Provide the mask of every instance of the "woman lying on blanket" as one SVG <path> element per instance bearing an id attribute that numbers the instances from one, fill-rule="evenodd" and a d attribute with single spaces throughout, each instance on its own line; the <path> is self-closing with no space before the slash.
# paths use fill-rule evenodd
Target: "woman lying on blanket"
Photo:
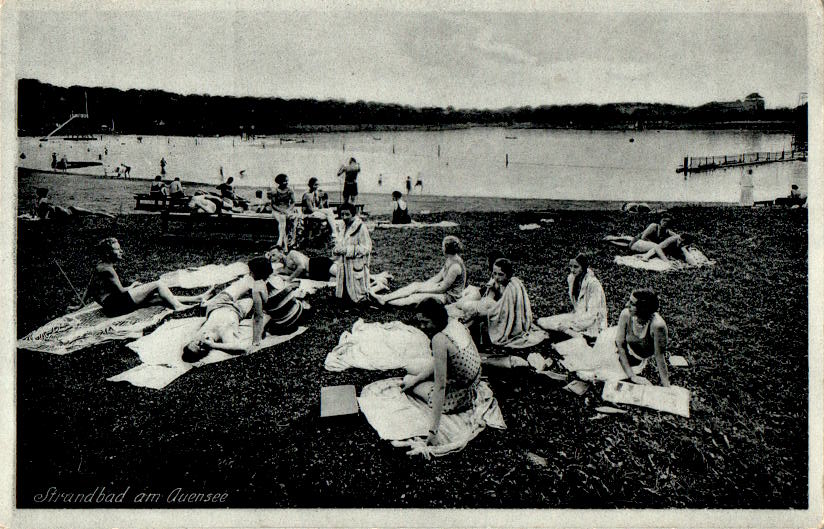
<path id="1" fill-rule="evenodd" d="M 111 317 L 123 315 L 134 311 L 143 306 L 154 304 L 161 302 L 178 312 L 192 307 L 185 303 L 200 303 L 211 294 L 211 290 L 197 296 L 175 296 L 163 282 L 159 280 L 144 284 L 134 282 L 127 287 L 123 286 L 113 265 L 123 259 L 123 251 L 117 239 L 113 237 L 109 237 L 100 241 L 98 247 L 100 262 L 97 264 L 90 288 L 95 300 L 101 305 L 105 315 Z"/>
<path id="2" fill-rule="evenodd" d="M 289 275 L 289 279 L 305 278 L 320 281 L 329 281 L 331 277 L 335 276 L 337 271 L 337 265 L 332 259 L 323 256 L 315 257 L 309 257 L 302 253 L 294 249 L 284 253 L 279 247 L 274 247 L 268 251 L 265 255 L 273 263 L 279 263 L 283 265 L 283 271 Z"/>
<path id="3" fill-rule="evenodd" d="M 250 273 L 234 282 L 205 304 L 206 310 L 206 319 L 192 341 L 184 347 L 183 360 L 187 362 L 195 362 L 207 356 L 212 349 L 238 354 L 248 352 L 250 342 L 252 347 L 259 344 L 265 333 L 274 334 L 289 334 L 286 330 L 295 328 L 303 310 L 303 305 L 288 297 L 297 285 L 288 285 L 279 291 L 268 281 L 272 274 L 271 263 L 264 257 L 255 257 L 248 262 Z M 240 322 L 253 312 L 251 342 L 240 335 Z M 245 297 L 251 292 L 251 298 Z"/>
<path id="4" fill-rule="evenodd" d="M 615 342 L 620 363 L 627 377 L 633 382 L 639 384 L 651 384 L 647 379 L 638 376 L 645 367 L 649 358 L 654 356 L 662 386 L 670 386 L 666 357 L 668 330 L 666 323 L 658 312 L 659 302 L 657 295 L 649 289 L 637 289 L 632 292 L 624 310 L 620 313 Z"/>
<path id="5" fill-rule="evenodd" d="M 584 254 L 578 254 L 575 258 L 570 260 L 569 265 L 570 273 L 567 278 L 569 298 L 573 307 L 573 312 L 538 319 L 536 324 L 545 329 L 551 331 L 557 331 L 573 337 L 578 335 L 582 335 L 592 341 L 607 327 L 607 307 L 603 287 L 589 266 L 589 258 Z"/>
<path id="6" fill-rule="evenodd" d="M 63 220 L 81 216 L 101 216 L 114 219 L 114 215 L 90 210 L 73 206 L 65 207 L 51 204 L 47 198 L 49 190 L 46 188 L 36 188 L 35 215 L 42 220 L 50 219 Z"/>
<path id="7" fill-rule="evenodd" d="M 448 318 L 445 308 L 434 299 L 428 298 L 419 303 L 416 310 L 418 326 L 431 340 L 432 358 L 416 361 L 407 366 L 407 374 L 403 379 L 401 386 L 403 391 L 409 391 L 432 407 L 432 420 L 426 444 L 431 444 L 438 432 L 442 414 L 460 412 L 471 407 L 481 375 L 481 358 L 469 332 L 458 320 Z"/>
<path id="8" fill-rule="evenodd" d="M 691 234 L 685 233 L 678 235 L 673 235 L 667 238 L 659 244 L 655 244 L 639 258 L 643 261 L 648 261 L 653 257 L 658 257 L 663 261 L 668 262 L 670 257 L 683 260 L 689 264 L 697 264 L 691 261 L 691 254 L 685 250 L 692 244 L 693 238 Z M 636 245 L 640 244 L 640 240 Z"/>
<path id="9" fill-rule="evenodd" d="M 638 253 L 643 253 L 648 251 L 656 245 L 677 234 L 668 228 L 671 223 L 672 219 L 671 215 L 664 213 L 658 223 L 650 223 L 645 230 L 639 235 L 631 238 L 627 247 L 631 250 Z"/>
<path id="10" fill-rule="evenodd" d="M 442 248 L 445 259 L 442 269 L 433 277 L 423 282 L 414 282 L 391 293 L 381 296 L 376 296 L 377 301 L 382 305 L 388 303 L 401 306 L 415 304 L 427 298 L 433 298 L 444 304 L 454 303 L 460 298 L 466 285 L 467 274 L 465 265 L 461 257 L 462 245 L 458 238 L 450 235 L 443 239 Z"/>

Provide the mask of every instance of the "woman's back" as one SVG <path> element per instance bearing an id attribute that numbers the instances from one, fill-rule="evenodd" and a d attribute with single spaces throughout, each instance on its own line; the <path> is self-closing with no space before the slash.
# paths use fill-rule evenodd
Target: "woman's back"
<path id="1" fill-rule="evenodd" d="M 444 293 L 446 297 L 446 303 L 452 303 L 457 301 L 461 296 L 466 286 L 467 273 L 465 265 L 462 259 L 458 254 L 447 258 L 442 271 L 445 278 L 446 276 L 452 266 L 460 266 L 460 273 Z"/>

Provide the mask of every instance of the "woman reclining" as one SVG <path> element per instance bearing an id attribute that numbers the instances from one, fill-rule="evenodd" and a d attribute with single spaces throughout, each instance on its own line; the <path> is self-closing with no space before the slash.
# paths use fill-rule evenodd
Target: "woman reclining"
<path id="1" fill-rule="evenodd" d="M 433 298 L 443 304 L 455 303 L 460 298 L 466 285 L 467 274 L 465 265 L 461 257 L 462 245 L 458 238 L 450 235 L 443 239 L 442 248 L 445 259 L 442 269 L 434 276 L 424 282 L 414 282 L 389 294 L 381 296 L 374 296 L 381 305 L 388 303 L 399 306 L 416 304 L 427 298 Z"/>

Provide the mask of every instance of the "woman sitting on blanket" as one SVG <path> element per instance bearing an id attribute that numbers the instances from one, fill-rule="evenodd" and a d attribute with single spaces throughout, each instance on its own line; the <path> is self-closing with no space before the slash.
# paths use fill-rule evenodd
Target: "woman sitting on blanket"
<path id="1" fill-rule="evenodd" d="M 324 219 L 326 220 L 334 237 L 337 231 L 334 212 L 332 208 L 323 207 L 322 200 L 319 194 L 319 185 L 317 177 L 311 177 L 308 182 L 308 191 L 303 194 L 301 204 L 303 214 L 308 217 Z"/>
<path id="2" fill-rule="evenodd" d="M 652 249 L 655 245 L 660 244 L 669 238 L 677 234 L 668 228 L 672 220 L 671 216 L 665 213 L 661 217 L 659 223 L 650 223 L 647 227 L 640 235 L 632 237 L 629 242 L 627 248 L 637 253 L 645 253 Z"/>
<path id="3" fill-rule="evenodd" d="M 450 235 L 443 239 L 442 247 L 445 260 L 443 267 L 435 276 L 423 282 L 414 282 L 389 294 L 375 297 L 381 305 L 388 303 L 400 306 L 415 304 L 427 298 L 433 298 L 443 304 L 455 303 L 460 298 L 466 285 L 467 274 L 465 265 L 460 255 L 462 248 L 462 244 L 458 238 Z"/>
<path id="4" fill-rule="evenodd" d="M 275 176 L 276 188 L 270 193 L 270 198 L 273 214 L 278 224 L 278 240 L 276 245 L 282 247 L 284 251 L 288 251 L 288 246 L 294 243 L 296 227 L 296 216 L 293 210 L 295 203 L 295 198 L 293 190 L 289 186 L 288 176 L 282 173 Z M 289 227 L 289 233 L 287 238 L 287 223 Z"/>
<path id="5" fill-rule="evenodd" d="M 162 302 L 176 311 L 181 311 L 192 307 L 185 303 L 200 303 L 211 294 L 211 290 L 198 296 L 176 297 L 162 281 L 155 281 L 144 284 L 134 282 L 127 287 L 123 286 L 113 265 L 123 259 L 123 251 L 117 239 L 113 237 L 102 239 L 98 244 L 98 249 L 100 260 L 96 267 L 90 288 L 96 301 L 101 305 L 104 314 L 109 317 L 115 317 L 130 313 L 141 307 Z"/>
<path id="6" fill-rule="evenodd" d="M 615 342 L 620 363 L 626 375 L 634 384 L 651 384 L 648 380 L 638 375 L 643 371 L 649 358 L 654 356 L 662 386 L 670 386 L 666 357 L 668 330 L 666 323 L 658 312 L 659 302 L 657 295 L 649 289 L 637 289 L 632 292 L 625 308 L 620 315 L 617 327 Z"/>
<path id="7" fill-rule="evenodd" d="M 250 273 L 234 282 L 205 304 L 206 310 L 206 320 L 198 331 L 194 339 L 185 346 L 182 359 L 187 362 L 195 362 L 207 356 L 212 349 L 238 354 L 248 352 L 250 348 L 259 345 L 265 332 L 271 334 L 289 334 L 285 330 L 294 329 L 302 312 L 302 305 L 296 301 L 297 307 L 287 303 L 289 295 L 296 285 L 289 285 L 278 292 L 269 281 L 272 271 L 271 263 L 264 257 L 256 257 L 248 262 Z M 240 324 L 248 315 L 253 312 L 251 341 L 240 336 Z M 251 292 L 251 298 L 244 297 Z"/>
<path id="8" fill-rule="evenodd" d="M 434 299 L 429 298 L 420 302 L 417 307 L 417 320 L 419 328 L 431 339 L 432 358 L 416 361 L 407 366 L 407 374 L 403 379 L 401 387 L 403 391 L 409 391 L 432 407 L 432 422 L 426 442 L 431 445 L 438 432 L 442 414 L 459 412 L 470 408 L 474 400 L 478 383 L 481 377 L 481 358 L 469 332 L 458 320 L 448 318 L 445 308 Z"/>
<path id="9" fill-rule="evenodd" d="M 408 209 L 407 203 L 403 200 L 401 191 L 392 191 L 392 200 L 394 204 L 391 224 L 408 224 L 412 222 Z"/>
<path id="10" fill-rule="evenodd" d="M 589 266 L 589 258 L 582 253 L 571 259 L 569 265 L 570 273 L 567 278 L 569 297 L 573 307 L 573 312 L 538 319 L 537 324 L 544 329 L 551 331 L 557 331 L 573 337 L 580 334 L 593 343 L 600 332 L 607 328 L 607 307 L 603 287 Z"/>

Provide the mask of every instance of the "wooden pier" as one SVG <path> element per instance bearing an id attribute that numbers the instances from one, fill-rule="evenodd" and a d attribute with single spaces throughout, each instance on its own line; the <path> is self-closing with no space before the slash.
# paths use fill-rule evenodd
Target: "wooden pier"
<path id="1" fill-rule="evenodd" d="M 686 177 L 690 173 L 696 173 L 728 168 L 757 165 L 780 162 L 791 161 L 807 161 L 807 151 L 796 151 L 764 152 L 746 153 L 734 155 L 727 155 L 704 157 L 684 157 L 683 165 L 676 168 L 676 173 L 684 173 Z"/>

